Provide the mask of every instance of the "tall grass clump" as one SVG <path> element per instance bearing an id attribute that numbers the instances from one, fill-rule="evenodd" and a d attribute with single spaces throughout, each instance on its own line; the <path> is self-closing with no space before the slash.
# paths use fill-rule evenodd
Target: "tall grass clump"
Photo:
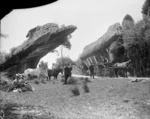
<path id="1" fill-rule="evenodd" d="M 81 95 L 80 94 L 79 87 L 77 85 L 75 86 L 71 89 L 72 94 L 75 96 Z"/>
<path id="2" fill-rule="evenodd" d="M 44 80 L 46 79 L 41 79 L 41 83 L 45 84 L 48 83 Z"/>
<path id="3" fill-rule="evenodd" d="M 35 85 L 36 84 L 37 84 L 41 83 L 37 80 L 34 80 Z"/>
<path id="4" fill-rule="evenodd" d="M 88 79 L 90 78 L 85 78 L 86 79 L 84 79 L 86 83 L 87 81 L 87 83 L 92 81 Z"/>
<path id="5" fill-rule="evenodd" d="M 89 88 L 86 81 L 83 81 L 82 86 L 83 89 L 85 93 L 91 92 L 89 90 Z"/>
<path id="6" fill-rule="evenodd" d="M 76 85 L 77 83 L 77 79 L 76 79 L 73 77 L 69 77 L 67 83 L 70 84 Z"/>

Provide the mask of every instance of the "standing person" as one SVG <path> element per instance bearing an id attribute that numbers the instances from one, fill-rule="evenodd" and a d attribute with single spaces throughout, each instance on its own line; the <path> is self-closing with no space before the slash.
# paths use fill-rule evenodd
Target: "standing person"
<path id="1" fill-rule="evenodd" d="M 89 68 L 90 72 L 90 77 L 93 77 L 94 80 L 94 65 L 92 63 Z"/>
<path id="2" fill-rule="evenodd" d="M 57 72 L 58 69 L 57 64 L 53 63 L 52 66 L 52 74 L 55 80 L 56 78 L 57 80 L 58 70 Z"/>
<path id="3" fill-rule="evenodd" d="M 64 72 L 65 80 L 64 84 L 67 84 L 67 80 L 70 76 L 70 69 L 67 62 L 64 68 Z"/>
<path id="4" fill-rule="evenodd" d="M 69 77 L 73 76 L 72 75 L 72 71 L 71 73 L 72 69 L 72 64 L 70 62 L 69 68 L 69 72 L 70 74 Z"/>

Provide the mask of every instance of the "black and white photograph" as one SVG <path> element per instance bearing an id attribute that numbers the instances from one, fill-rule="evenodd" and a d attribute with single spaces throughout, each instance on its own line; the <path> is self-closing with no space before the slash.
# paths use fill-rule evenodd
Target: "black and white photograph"
<path id="1" fill-rule="evenodd" d="M 22 0 L 16 6 L 3 10 L 4 14 L 1 14 L 0 27 L 0 119 L 150 119 L 150 0 L 58 0 L 51 2 L 45 1 L 37 2 L 33 0 L 29 1 Z"/>

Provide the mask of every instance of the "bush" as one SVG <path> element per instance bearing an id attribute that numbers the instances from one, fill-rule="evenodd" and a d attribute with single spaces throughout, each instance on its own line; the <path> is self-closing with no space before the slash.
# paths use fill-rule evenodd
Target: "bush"
<path id="1" fill-rule="evenodd" d="M 84 81 L 83 84 L 83 86 L 82 86 L 85 93 L 88 93 L 89 92 L 89 88 L 86 81 Z"/>
<path id="2" fill-rule="evenodd" d="M 6 61 L 6 57 L 7 53 L 5 52 L 0 52 L 0 64 L 4 63 Z"/>
<path id="3" fill-rule="evenodd" d="M 39 84 L 39 81 L 38 80 L 34 80 L 35 85 L 36 84 Z"/>
<path id="4" fill-rule="evenodd" d="M 70 84 L 77 84 L 77 79 L 76 79 L 72 77 L 70 77 L 69 79 L 68 77 L 67 83 Z"/>
<path id="5" fill-rule="evenodd" d="M 46 84 L 46 82 L 43 78 L 41 81 L 41 83 Z"/>
<path id="6" fill-rule="evenodd" d="M 85 82 L 92 82 L 88 79 L 90 78 L 85 78 L 85 80 L 84 78 Z"/>
<path id="7" fill-rule="evenodd" d="M 76 96 L 80 95 L 80 92 L 78 86 L 77 85 L 71 89 L 71 93 L 72 92 L 74 96 Z"/>
<path id="8" fill-rule="evenodd" d="M 14 47 L 10 49 L 10 54 L 13 55 L 14 55 L 17 48 L 15 47 Z"/>

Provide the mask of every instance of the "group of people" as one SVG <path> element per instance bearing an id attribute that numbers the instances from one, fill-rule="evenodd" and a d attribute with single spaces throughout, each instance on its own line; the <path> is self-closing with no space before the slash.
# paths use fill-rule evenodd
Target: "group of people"
<path id="1" fill-rule="evenodd" d="M 72 72 L 70 71 L 72 71 L 72 67 L 70 63 L 70 65 L 67 63 L 66 63 L 63 70 L 64 72 L 65 81 L 64 84 L 67 84 L 67 79 L 72 76 Z M 94 79 L 94 64 L 92 64 L 89 66 L 90 76 L 90 77 Z"/>
<path id="2" fill-rule="evenodd" d="M 34 91 L 34 88 L 28 83 L 30 82 L 25 81 L 24 76 L 23 74 L 19 74 L 19 73 L 15 75 L 15 78 L 10 86 L 9 85 L 8 92 L 14 91 L 12 92 L 23 92 L 30 91 Z"/>
<path id="3" fill-rule="evenodd" d="M 124 77 L 128 78 L 126 77 L 128 77 L 127 74 L 129 67 L 131 64 L 130 65 L 131 61 L 132 60 L 127 60 L 129 61 L 118 63 L 116 63 L 113 65 L 112 66 L 114 69 L 115 76 L 118 77 L 119 72 L 118 74 L 119 71 L 123 71 L 124 73 Z M 90 76 L 92 78 L 94 78 L 94 68 L 95 70 L 94 65 L 93 63 L 89 66 Z M 109 61 L 104 61 L 104 63 L 107 63 Z"/>
<path id="4" fill-rule="evenodd" d="M 65 81 L 64 79 L 64 84 L 67 84 L 67 81 L 69 77 L 72 77 L 72 64 L 71 63 L 67 63 L 66 61 L 64 68 L 63 66 L 59 72 L 60 72 L 63 74 Z M 24 83 L 20 83 L 20 81 L 23 82 L 21 80 L 25 78 L 23 76 L 25 75 L 16 75 L 16 80 L 14 80 L 14 85 L 9 89 L 12 90 L 18 87 L 19 86 L 21 85 L 19 84 L 26 84 Z M 92 63 L 89 68 L 90 73 L 90 77 L 93 78 L 94 78 L 94 66 Z M 58 68 L 55 67 L 52 67 L 52 70 L 54 74 L 54 71 L 53 70 Z M 50 71 L 51 77 L 52 75 Z M 54 64 L 53 66 L 55 66 Z M 48 73 L 49 75 L 49 72 Z M 56 78 L 57 80 L 57 77 Z"/>
<path id="5" fill-rule="evenodd" d="M 69 63 L 66 62 L 64 66 L 65 67 L 61 67 L 57 66 L 58 65 L 53 63 L 52 65 L 52 69 L 50 70 L 49 68 L 48 72 L 49 78 L 52 76 L 54 76 L 54 79 L 57 79 L 57 77 L 59 74 L 59 73 L 63 74 L 63 75 L 65 79 L 64 84 L 67 84 L 67 79 L 72 76 L 72 71 L 71 73 L 72 69 L 72 65 L 73 64 Z"/>

